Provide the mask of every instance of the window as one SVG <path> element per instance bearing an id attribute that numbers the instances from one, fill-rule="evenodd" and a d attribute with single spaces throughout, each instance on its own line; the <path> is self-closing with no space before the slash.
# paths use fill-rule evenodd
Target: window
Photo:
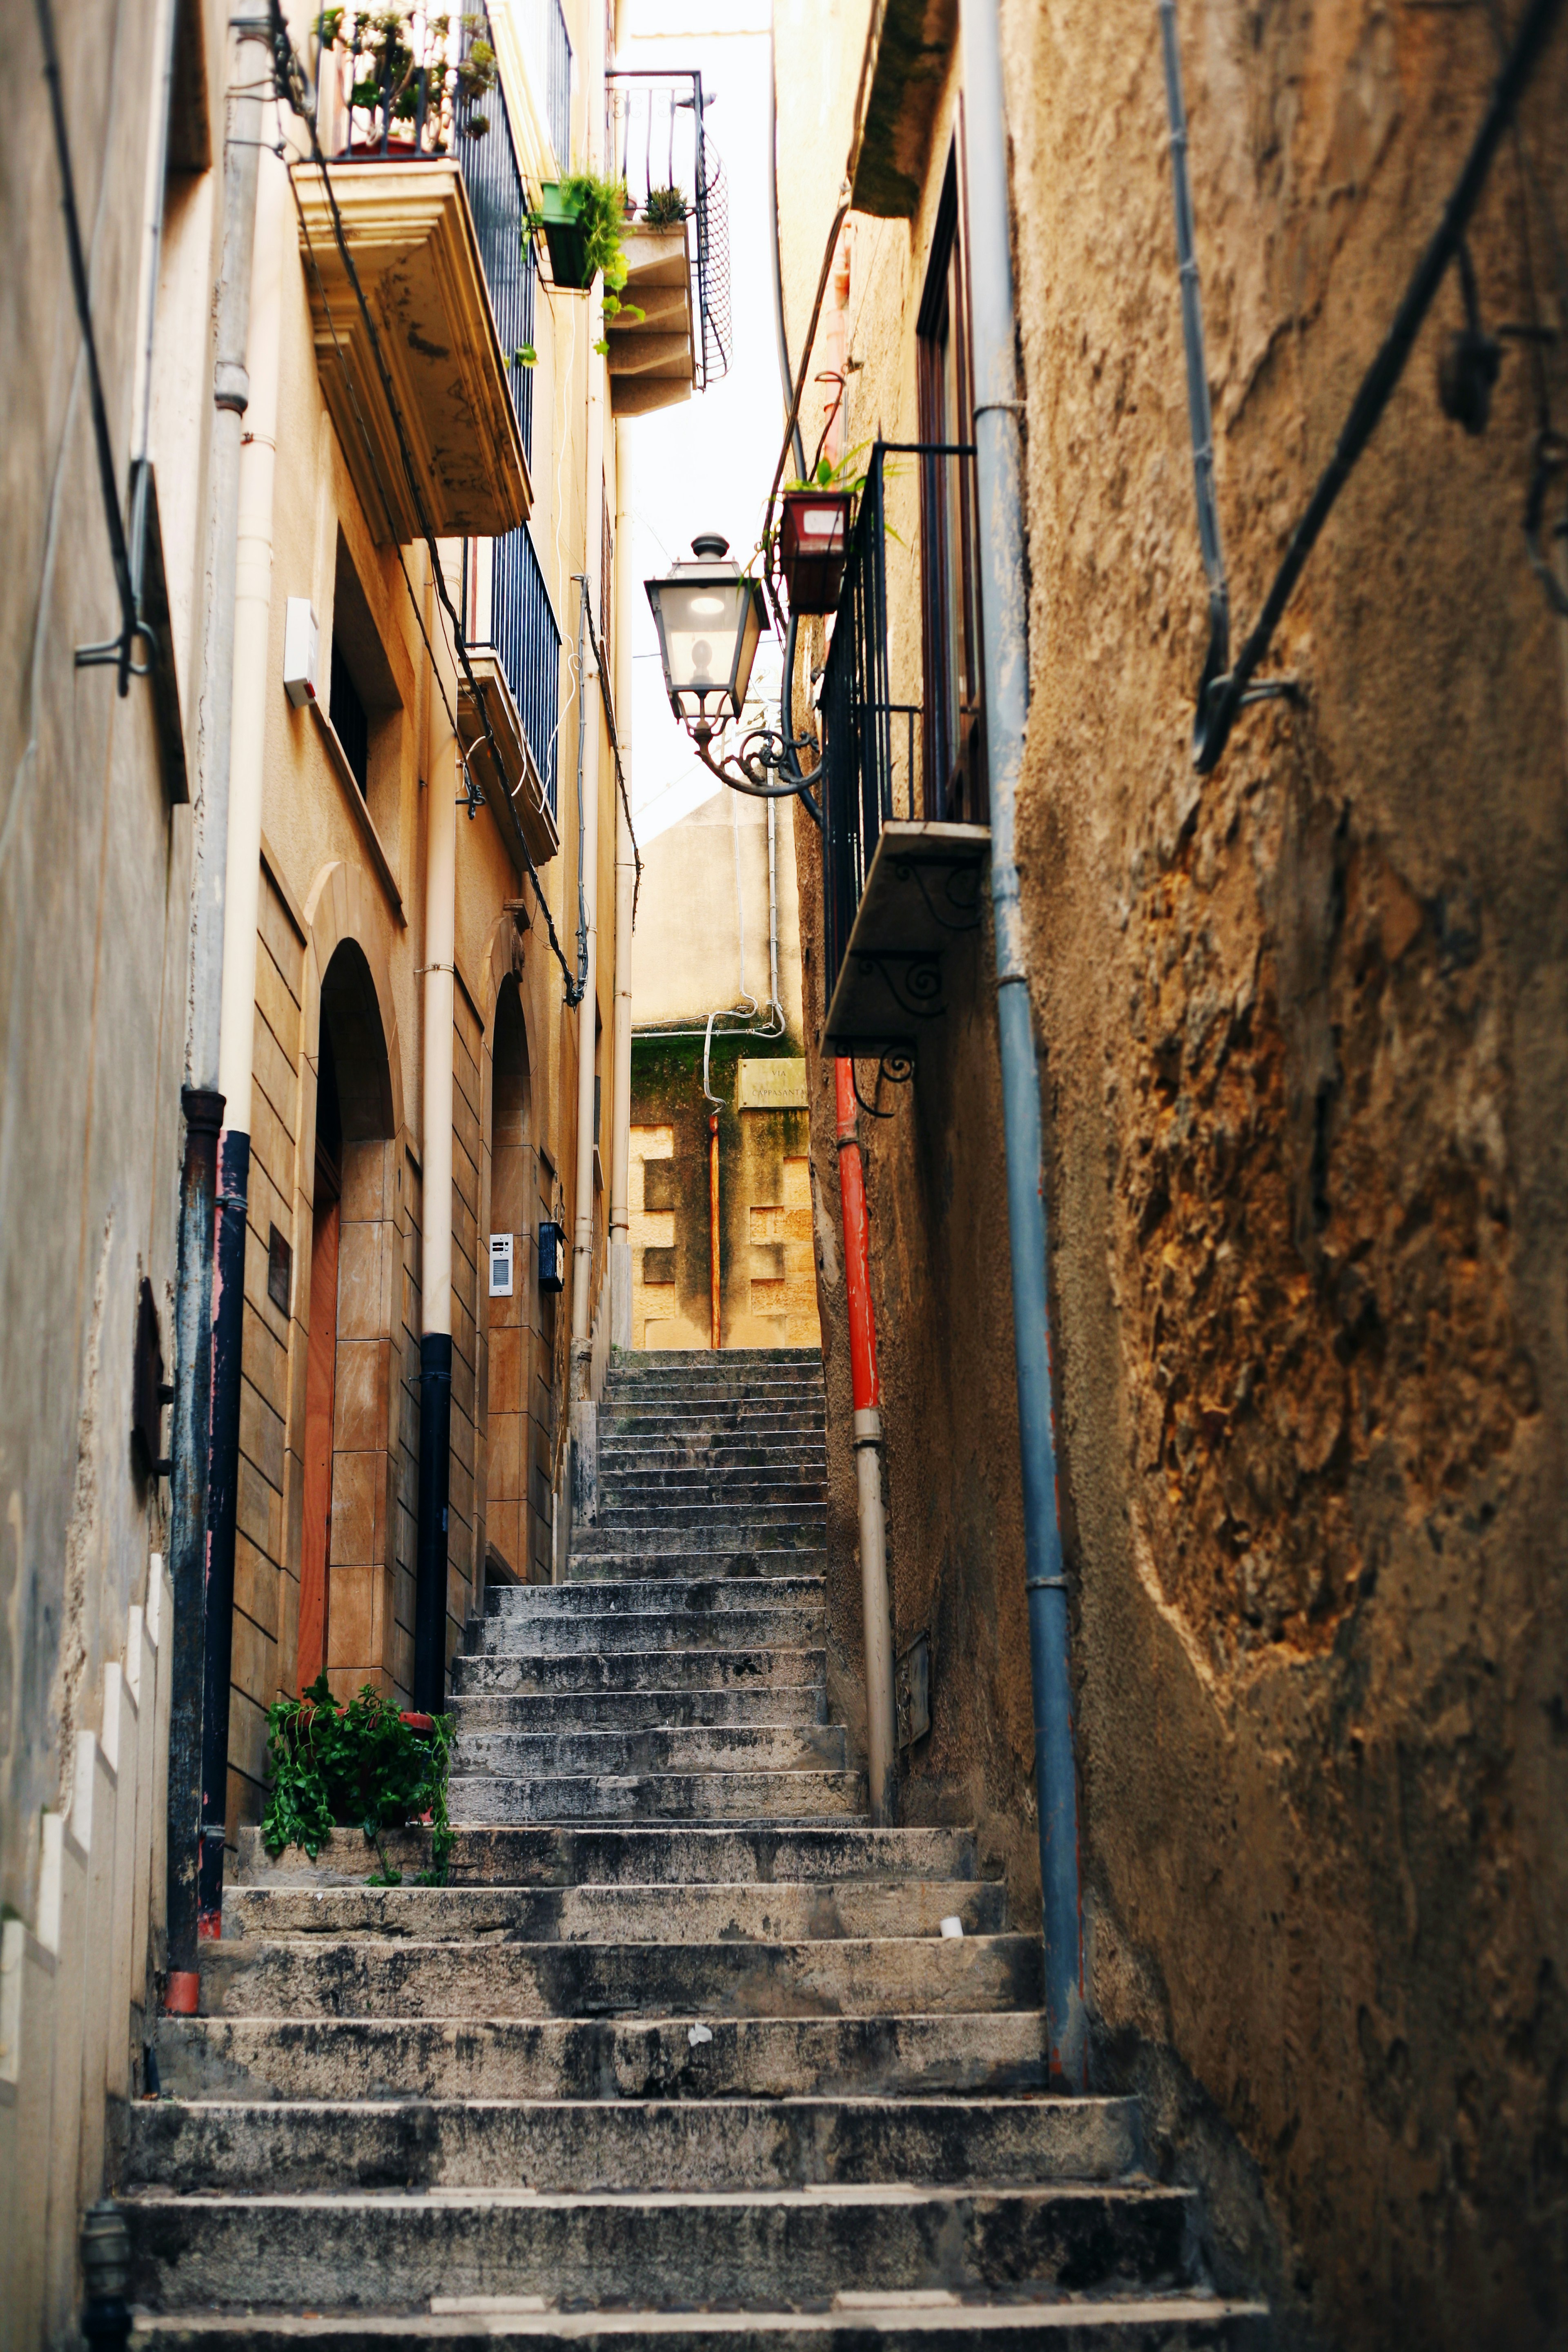
<path id="1" fill-rule="evenodd" d="M 923 813 L 928 820 L 987 823 L 973 462 L 970 457 L 933 455 L 921 458 L 924 698 L 922 725 Z M 973 443 L 968 316 L 955 152 L 949 159 L 917 328 L 917 365 L 921 441 L 950 448 Z"/>
<path id="2" fill-rule="evenodd" d="M 384 850 L 395 862 L 401 826 L 405 766 L 410 750 L 401 696 L 371 601 L 340 530 L 335 565 L 329 672 L 328 714 L 335 736 Z"/>
<path id="3" fill-rule="evenodd" d="M 331 719 L 363 797 L 368 798 L 369 749 L 369 722 L 364 704 L 354 683 L 338 634 L 334 631 L 331 647 L 329 709 Z"/>

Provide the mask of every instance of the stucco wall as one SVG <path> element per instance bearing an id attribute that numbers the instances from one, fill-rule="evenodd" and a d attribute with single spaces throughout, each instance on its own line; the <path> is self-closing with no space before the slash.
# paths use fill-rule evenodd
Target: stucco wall
<path id="1" fill-rule="evenodd" d="M 138 1286 L 152 1282 L 172 1378 L 171 1308 L 178 1171 L 192 816 L 165 792 L 150 686 L 137 680 L 121 699 L 112 667 L 76 668 L 76 648 L 112 635 L 119 616 L 37 32 L 31 11 L 13 12 L 9 48 L 23 108 L 0 166 L 5 260 L 0 271 L 0 378 L 6 552 L 0 576 L 0 1304 L 7 1342 L 0 1366 L 0 1906 L 31 1922 L 38 1892 L 39 1810 L 69 1807 L 74 1737 L 98 1729 L 102 1669 L 121 1656 L 129 1606 L 148 1600 L 150 1554 L 165 1547 L 167 1487 L 142 1475 L 131 1455 L 132 1390 Z M 141 306 L 146 291 L 148 161 L 160 76 L 154 13 L 84 3 L 61 32 L 63 95 L 117 483 L 124 489 L 136 431 Z M 210 402 L 205 316 L 159 347 L 163 391 L 149 445 L 160 483 L 171 490 L 164 531 L 189 766 L 195 774 L 202 535 L 184 486 L 203 480 Z M 214 211 L 200 174 L 174 184 L 164 280 L 209 269 Z M 195 20 L 221 51 L 221 17 L 209 8 Z"/>
<path id="2" fill-rule="evenodd" d="M 1157 18 L 1146 6 L 1045 11 L 1004 9 L 1027 457 L 1032 708 L 1020 809 L 1024 902 L 1047 1119 L 1061 1490 L 1072 1570 L 1087 1946 L 1099 2079 L 1142 2084 L 1163 2162 L 1204 2179 L 1219 2269 L 1271 2294 L 1284 2341 L 1525 2346 L 1559 2341 L 1563 2322 L 1563 1643 L 1564 643 L 1528 569 L 1521 530 L 1541 384 L 1528 347 L 1507 346 L 1487 436 L 1468 440 L 1438 411 L 1436 357 L 1464 315 L 1453 275 L 1309 568 L 1268 667 L 1300 677 L 1305 699 L 1245 712 L 1217 776 L 1198 787 L 1187 740 L 1207 620 L 1194 518 Z M 1181 11 L 1220 496 L 1238 637 L 1250 621 L 1458 168 L 1497 65 L 1484 15 L 1322 6 L 1269 19 L 1198 4 Z M 906 1138 L 871 1142 L 868 1175 L 890 1423 L 889 1474 L 897 1603 L 943 1571 L 949 1520 L 910 1504 L 908 1463 L 982 1447 L 980 1484 L 1005 1469 L 1010 1379 L 899 1393 L 907 1347 L 923 1361 L 1005 1304 L 955 1282 L 937 1176 L 996 1150 L 984 1106 L 990 1019 L 977 1025 L 963 1097 L 922 1058 Z M 896 427 L 929 214 L 913 225 L 858 223 L 853 439 Z M 1545 321 L 1565 325 L 1552 254 L 1565 212 L 1568 48 L 1559 31 L 1521 118 L 1547 206 L 1530 206 L 1530 251 Z M 1532 320 L 1519 158 L 1504 142 L 1470 235 L 1486 323 Z M 996 1752 L 976 1755 L 984 1801 L 1010 1808 L 1005 1682 L 996 1678 Z M 995 1607 L 1020 1565 L 998 1484 Z M 990 1626 L 970 1608 L 958 1649 L 982 1673 Z M 1554 413 L 1568 401 L 1563 347 L 1542 361 Z M 983 1216 L 1001 1206 L 980 1167 L 969 1176 Z M 814 286 L 821 239 L 785 281 Z M 821 109 L 809 88 L 797 112 L 806 144 Z"/>

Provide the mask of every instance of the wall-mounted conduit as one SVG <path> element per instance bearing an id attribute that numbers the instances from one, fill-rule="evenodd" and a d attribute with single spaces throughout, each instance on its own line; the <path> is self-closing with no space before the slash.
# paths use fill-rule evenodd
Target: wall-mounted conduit
<path id="1" fill-rule="evenodd" d="M 1254 628 L 1232 667 L 1226 669 L 1213 627 L 1215 578 L 1224 593 L 1224 572 L 1213 499 L 1212 444 L 1186 168 L 1186 129 L 1175 40 L 1174 0 L 1158 0 L 1164 45 L 1189 391 L 1200 534 L 1211 594 L 1211 643 L 1200 682 L 1194 730 L 1194 760 L 1199 772 L 1209 773 L 1219 761 L 1238 710 L 1248 701 L 1291 691 L 1289 681 L 1253 681 L 1297 583 L 1334 503 L 1382 416 L 1442 279 L 1459 250 L 1494 153 L 1562 10 L 1563 0 L 1531 0 L 1440 221 L 1412 276 L 1386 337 L 1359 387 L 1335 447 L 1289 542 Z"/>

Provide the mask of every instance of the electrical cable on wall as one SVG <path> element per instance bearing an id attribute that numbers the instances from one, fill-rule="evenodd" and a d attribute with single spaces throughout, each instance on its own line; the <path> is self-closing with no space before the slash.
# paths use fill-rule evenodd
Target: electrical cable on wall
<path id="1" fill-rule="evenodd" d="M 1383 345 L 1373 359 L 1347 415 L 1332 457 L 1321 476 L 1276 573 L 1257 623 L 1229 671 L 1211 677 L 1206 663 L 1194 725 L 1194 764 L 1201 773 L 1211 772 L 1221 756 L 1238 711 L 1249 699 L 1292 690 L 1289 681 L 1252 682 L 1319 535 L 1398 383 L 1417 334 L 1445 275 L 1462 247 L 1465 229 L 1482 192 L 1491 160 L 1557 19 L 1564 0 L 1531 0 L 1494 86 L 1491 98 L 1437 226 L 1408 283 Z M 1173 0 L 1160 0 L 1162 13 L 1173 9 Z"/>
<path id="2" fill-rule="evenodd" d="M 452 633 L 453 648 L 472 693 L 497 775 L 504 781 L 505 764 L 468 653 L 460 617 L 453 605 L 441 568 L 438 548 L 413 459 L 406 430 L 383 350 L 380 335 L 363 289 L 343 226 L 326 158 L 317 135 L 313 100 L 283 20 L 279 0 L 268 0 L 278 93 L 309 130 L 311 161 L 319 171 L 332 225 L 334 240 L 369 338 L 421 530 L 428 550 L 433 581 Z M 525 842 L 520 838 L 524 866 L 544 919 L 549 942 L 564 976 L 568 1005 L 581 1003 L 584 982 L 573 974 L 560 945 L 538 870 Z M 476 813 L 476 788 L 465 767 L 465 782 L 470 817 Z M 351 385 L 352 376 L 333 324 L 333 343 Z M 454 737 L 458 737 L 456 719 L 437 672 Z M 288 173 L 297 208 L 303 216 L 290 163 Z M 317 285 L 327 299 L 307 233 Z M 409 583 L 409 593 L 424 635 L 423 623 Z"/>

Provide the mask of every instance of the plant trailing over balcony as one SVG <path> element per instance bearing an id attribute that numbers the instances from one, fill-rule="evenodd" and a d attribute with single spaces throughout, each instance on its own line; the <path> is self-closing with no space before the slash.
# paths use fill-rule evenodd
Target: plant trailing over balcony
<path id="1" fill-rule="evenodd" d="M 280 1699 L 268 1710 L 267 1748 L 271 1786 L 262 1822 L 263 1843 L 274 1855 L 292 1843 L 302 1846 L 312 1860 L 335 1826 L 360 1826 L 383 1864 L 370 1884 L 398 1884 L 402 1874 L 388 1869 L 381 1841 L 385 1832 L 427 1822 L 431 1830 L 431 1871 L 420 1874 L 422 1883 L 445 1884 L 447 1861 L 453 1840 L 446 1807 L 452 1719 L 446 1717 L 407 1717 L 367 1684 L 344 1707 L 337 1704 L 324 1673 L 299 1699 Z"/>
<path id="2" fill-rule="evenodd" d="M 629 271 L 623 241 L 627 224 L 627 195 L 624 182 L 601 179 L 584 172 L 542 184 L 542 205 L 528 216 L 528 230 L 544 235 L 556 285 L 585 291 L 602 272 L 604 282 L 603 307 L 606 317 L 643 318 L 645 314 L 637 305 L 623 305 L 618 297 Z M 608 349 L 602 340 L 594 346 L 602 356 Z"/>
<path id="3" fill-rule="evenodd" d="M 350 117 L 349 153 L 372 158 L 378 152 L 436 157 L 446 153 L 457 130 L 472 138 L 487 135 L 490 123 L 477 103 L 495 88 L 499 71 L 483 15 L 426 14 L 409 8 L 381 8 L 360 13 L 339 7 L 323 11 L 318 22 L 323 52 L 330 48 L 344 61 Z M 367 136 L 355 136 L 355 117 L 368 117 Z"/>

